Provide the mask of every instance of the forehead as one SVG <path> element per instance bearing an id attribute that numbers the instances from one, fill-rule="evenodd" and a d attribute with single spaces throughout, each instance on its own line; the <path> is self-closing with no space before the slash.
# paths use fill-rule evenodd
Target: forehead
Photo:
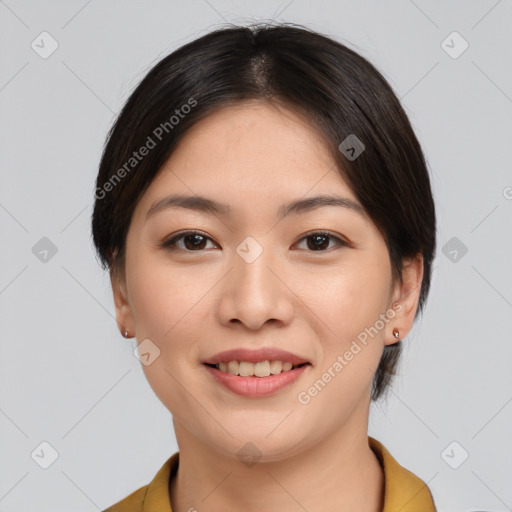
<path id="1" fill-rule="evenodd" d="M 188 130 L 171 158 L 179 159 L 181 152 L 200 146 L 211 155 L 237 158 L 246 155 L 258 161 L 275 160 L 281 155 L 288 158 L 301 155 L 315 155 L 317 159 L 329 159 L 327 143 L 314 127 L 311 121 L 297 112 L 283 106 L 253 101 L 247 101 L 242 103 L 220 109 L 201 120 Z M 248 158 L 246 163 L 250 164 Z"/>
<path id="2" fill-rule="evenodd" d="M 328 143 L 313 126 L 311 121 L 294 111 L 281 106 L 252 101 L 248 101 L 220 109 L 199 121 L 189 129 L 173 152 L 163 169 L 188 169 L 193 173 L 195 168 L 203 169 L 202 177 L 207 178 L 215 178 L 214 173 L 205 172 L 210 169 L 227 171 L 231 168 L 246 179 L 264 174 L 268 177 L 277 179 L 286 171 L 295 171 L 296 177 L 301 171 L 309 169 L 314 175 L 317 169 L 333 169 L 335 165 Z"/>
<path id="3" fill-rule="evenodd" d="M 236 205 L 257 209 L 262 206 L 262 200 L 275 198 L 280 205 L 295 199 L 317 195 L 336 194 L 356 201 L 355 195 L 340 175 L 326 142 L 304 117 L 291 110 L 265 104 L 248 102 L 218 110 L 201 120 L 189 129 L 155 178 L 138 205 L 145 215 L 158 200 L 171 193 L 176 193 L 191 196 L 209 196 Z"/>

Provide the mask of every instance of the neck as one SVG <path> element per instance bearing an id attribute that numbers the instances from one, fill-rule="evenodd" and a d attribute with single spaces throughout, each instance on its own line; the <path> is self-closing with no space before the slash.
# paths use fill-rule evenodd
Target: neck
<path id="1" fill-rule="evenodd" d="M 249 512 L 294 510 L 346 512 L 356 510 L 372 512 L 381 512 L 383 507 L 384 487 L 384 475 L 378 459 L 369 446 L 366 430 L 336 432 L 296 455 L 271 462 L 258 462 L 252 465 L 241 463 L 236 456 L 226 457 L 213 450 L 183 429 L 175 419 L 175 429 L 179 446 L 187 446 L 187 450 L 180 453 L 178 472 L 170 485 L 171 505 L 173 512 L 183 512 L 207 510 L 214 512 L 229 510 L 243 510 Z"/>

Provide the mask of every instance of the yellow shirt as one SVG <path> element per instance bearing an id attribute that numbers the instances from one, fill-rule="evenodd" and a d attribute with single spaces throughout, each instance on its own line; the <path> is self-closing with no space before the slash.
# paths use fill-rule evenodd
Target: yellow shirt
<path id="1" fill-rule="evenodd" d="M 368 435 L 370 448 L 374 451 L 383 469 L 385 482 L 384 506 L 382 512 L 436 512 L 434 501 L 427 485 L 418 477 L 398 463 L 381 443 Z M 164 464 L 150 483 L 140 488 L 102 512 L 172 512 L 169 494 L 169 480 L 175 476 L 179 461 L 179 452 L 175 452 Z"/>

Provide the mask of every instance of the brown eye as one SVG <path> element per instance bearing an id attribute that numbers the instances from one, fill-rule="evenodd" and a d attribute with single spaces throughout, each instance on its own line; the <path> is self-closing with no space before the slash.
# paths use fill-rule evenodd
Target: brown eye
<path id="1" fill-rule="evenodd" d="M 207 242 L 210 238 L 200 232 L 194 231 L 187 232 L 183 232 L 162 243 L 161 247 L 172 250 L 176 249 L 183 250 L 190 252 L 199 251 L 204 250 Z M 184 244 L 179 244 L 182 240 Z"/>
<path id="2" fill-rule="evenodd" d="M 213 240 L 199 231 L 189 231 L 183 232 L 163 242 L 160 246 L 170 250 L 182 250 L 188 252 L 198 252 L 206 249 L 207 242 Z M 313 232 L 303 237 L 301 240 L 306 240 L 306 247 L 309 252 L 327 252 L 328 248 L 333 248 L 329 245 L 333 240 L 337 246 L 350 246 L 347 242 L 336 236 L 328 232 Z"/>
<path id="3" fill-rule="evenodd" d="M 311 251 L 320 252 L 325 252 L 325 250 L 329 248 L 329 244 L 330 240 L 334 240 L 338 246 L 348 246 L 348 243 L 338 237 L 331 234 L 327 232 L 315 232 L 307 235 L 300 240 L 307 240 L 306 244 L 308 249 Z"/>

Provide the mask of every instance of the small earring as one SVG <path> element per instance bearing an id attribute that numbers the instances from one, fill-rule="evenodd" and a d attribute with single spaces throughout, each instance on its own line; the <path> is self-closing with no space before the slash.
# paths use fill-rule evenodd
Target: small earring
<path id="1" fill-rule="evenodd" d="M 128 332 L 129 331 L 125 330 L 123 335 L 124 335 L 125 338 L 129 337 L 128 336 Z"/>
<path id="2" fill-rule="evenodd" d="M 399 338 L 399 330 L 396 328 L 393 329 L 393 334 L 396 339 L 398 340 Z"/>

